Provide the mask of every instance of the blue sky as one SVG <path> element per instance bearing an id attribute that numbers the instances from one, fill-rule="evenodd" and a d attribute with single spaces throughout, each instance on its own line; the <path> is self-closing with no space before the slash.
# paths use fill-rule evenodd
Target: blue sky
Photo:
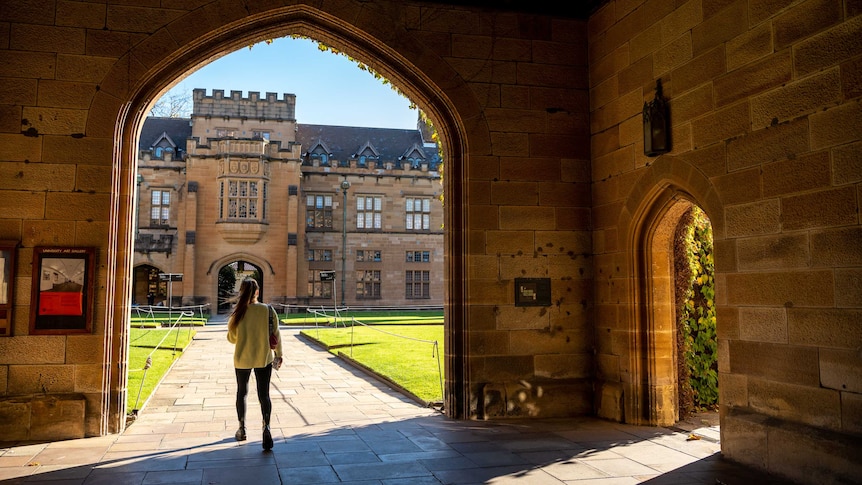
<path id="1" fill-rule="evenodd" d="M 262 43 L 236 51 L 201 68 L 181 81 L 164 96 L 170 96 L 176 93 L 191 95 L 193 89 L 204 88 L 209 96 L 214 89 L 223 89 L 226 94 L 233 90 L 241 90 L 246 97 L 249 91 L 276 92 L 280 100 L 284 93 L 296 94 L 296 116 L 298 123 L 387 128 L 416 129 L 418 111 L 409 107 L 410 101 L 385 85 L 342 55 L 319 51 L 315 43 L 306 39 L 279 38 L 268 44 Z"/>

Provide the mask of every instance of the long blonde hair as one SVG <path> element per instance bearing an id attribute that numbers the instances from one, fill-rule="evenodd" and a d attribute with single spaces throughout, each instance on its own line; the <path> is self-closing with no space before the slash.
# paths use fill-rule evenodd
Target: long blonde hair
<path id="1" fill-rule="evenodd" d="M 228 324 L 229 329 L 231 330 L 235 329 L 243 318 L 250 304 L 255 302 L 259 290 L 259 286 L 256 280 L 252 278 L 246 278 L 241 282 L 239 294 L 236 305 L 230 316 Z"/>

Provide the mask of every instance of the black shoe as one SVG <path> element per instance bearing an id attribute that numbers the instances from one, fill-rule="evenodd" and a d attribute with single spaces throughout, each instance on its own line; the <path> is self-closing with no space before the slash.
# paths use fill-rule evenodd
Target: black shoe
<path id="1" fill-rule="evenodd" d="M 268 451 L 272 449 L 274 445 L 269 425 L 264 425 L 263 432 L 263 437 L 262 446 L 265 451 Z"/>
<path id="2" fill-rule="evenodd" d="M 238 430 L 236 431 L 235 436 L 236 440 L 239 441 L 245 441 L 247 438 L 246 430 L 244 426 L 240 426 Z"/>

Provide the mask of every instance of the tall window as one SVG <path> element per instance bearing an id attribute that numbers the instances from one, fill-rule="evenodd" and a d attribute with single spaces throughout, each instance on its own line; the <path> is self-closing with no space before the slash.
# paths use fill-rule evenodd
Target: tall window
<path id="1" fill-rule="evenodd" d="M 356 295 L 357 299 L 381 299 L 381 272 L 378 270 L 366 270 L 364 271 L 356 271 L 357 287 Z"/>
<path id="2" fill-rule="evenodd" d="M 309 248 L 307 251 L 307 255 L 308 261 L 332 261 L 332 249 L 317 249 Z"/>
<path id="3" fill-rule="evenodd" d="M 228 218 L 253 219 L 258 219 L 258 181 L 248 181 L 228 180 Z"/>
<path id="4" fill-rule="evenodd" d="M 405 299 L 430 299 L 430 271 L 406 271 L 405 278 Z"/>
<path id="5" fill-rule="evenodd" d="M 308 296 L 320 298 L 332 298 L 332 287 L 333 281 L 321 281 L 320 276 L 320 271 L 316 270 L 308 270 Z"/>
<path id="6" fill-rule="evenodd" d="M 170 207 L 170 200 L 171 198 L 170 191 L 164 190 L 152 190 L 151 195 L 151 226 L 165 226 L 169 225 Z"/>
<path id="7" fill-rule="evenodd" d="M 406 251 L 406 262 L 423 262 L 425 263 L 430 262 L 430 251 Z"/>
<path id="8" fill-rule="evenodd" d="M 306 210 L 307 228 L 328 229 L 332 229 L 332 219 L 333 199 L 332 195 L 318 194 L 309 194 L 307 197 Z"/>
<path id="9" fill-rule="evenodd" d="M 382 259 L 382 250 L 356 250 L 356 262 L 380 262 Z"/>
<path id="10" fill-rule="evenodd" d="M 381 229 L 382 225 L 382 196 L 357 196 L 357 229 Z"/>
<path id="11" fill-rule="evenodd" d="M 256 180 L 230 179 L 222 179 L 219 185 L 219 219 L 242 219 L 261 220 L 265 219 L 267 182 Z"/>
<path id="12" fill-rule="evenodd" d="M 408 197 L 406 200 L 406 230 L 430 230 L 430 212 L 431 198 L 416 198 Z"/>

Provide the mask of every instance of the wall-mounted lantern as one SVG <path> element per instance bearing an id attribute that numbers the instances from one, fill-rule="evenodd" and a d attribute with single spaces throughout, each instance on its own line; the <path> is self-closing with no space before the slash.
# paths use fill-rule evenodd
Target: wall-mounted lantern
<path id="1" fill-rule="evenodd" d="M 648 103 L 644 102 L 643 113 L 644 145 L 644 152 L 645 156 L 654 157 L 671 151 L 670 134 L 669 109 L 667 101 L 663 98 L 661 79 L 656 80 L 656 92 L 654 100 Z"/>

